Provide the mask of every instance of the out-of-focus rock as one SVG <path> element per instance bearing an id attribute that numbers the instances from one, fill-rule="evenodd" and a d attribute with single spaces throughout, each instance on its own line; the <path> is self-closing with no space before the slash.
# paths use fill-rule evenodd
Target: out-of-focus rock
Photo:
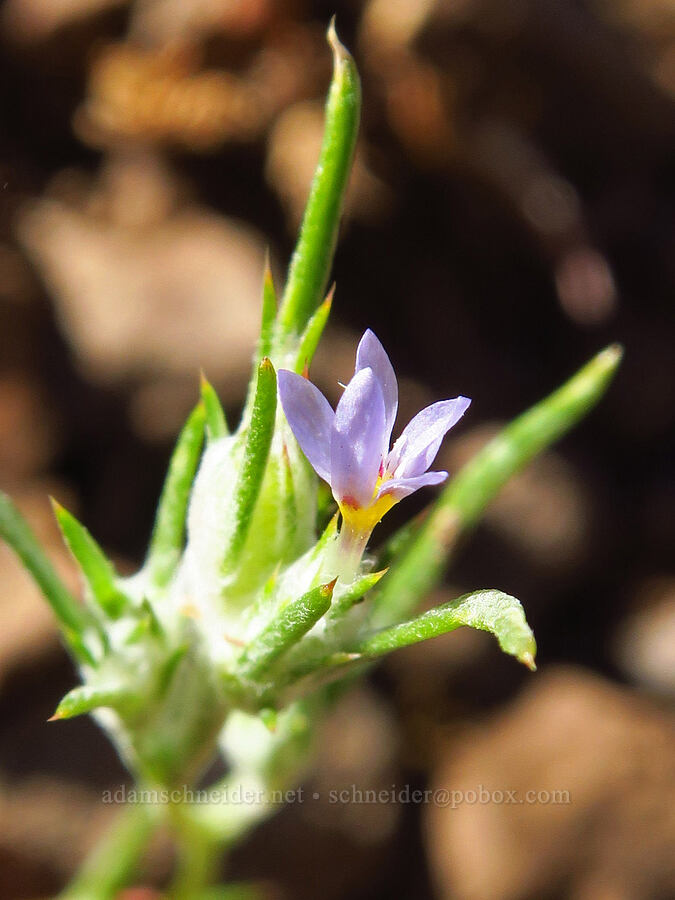
<path id="1" fill-rule="evenodd" d="M 47 776 L 37 776 L 10 785 L 0 782 L 0 845 L 8 852 L 36 866 L 48 867 L 65 878 L 82 861 L 86 847 L 91 848 L 115 817 L 115 807 L 102 804 L 96 792 L 78 785 L 68 784 Z"/>
<path id="2" fill-rule="evenodd" d="M 35 285 L 28 264 L 16 247 L 0 242 L 0 301 L 7 301 L 13 304 L 20 304 L 27 303 L 33 299 L 35 292 Z M 4 177 L 4 173 L 0 169 L 0 183 Z M 6 214 L 3 209 L 0 214 Z"/>
<path id="3" fill-rule="evenodd" d="M 594 4 L 602 16 L 615 23 L 619 23 L 629 34 L 633 41 L 636 50 L 635 57 L 639 59 L 656 84 L 669 95 L 675 96 L 675 4 L 670 0 L 595 0 Z"/>
<path id="4" fill-rule="evenodd" d="M 3 859 L 3 876 L 10 870 L 21 896 L 26 896 L 25 892 L 30 884 L 36 892 L 43 888 L 45 879 L 66 883 L 109 829 L 115 827 L 115 820 L 122 810 L 116 805 L 103 803 L 101 794 L 85 786 L 44 775 L 9 781 L 0 776 L 0 853 Z M 170 853 L 166 836 L 161 834 L 152 840 L 144 861 L 144 871 L 149 880 L 166 878 L 169 869 Z M 3 878 L 3 888 L 10 890 L 10 886 Z M 148 898 L 159 894 L 147 893 Z M 137 897 L 143 896 L 139 887 Z M 133 895 L 131 888 L 128 893 L 130 899 Z"/>
<path id="5" fill-rule="evenodd" d="M 130 0 L 48 0 L 7 0 L 2 11 L 2 21 L 3 29 L 10 38 L 15 41 L 36 42 L 47 39 L 60 28 L 111 8 L 128 4 Z"/>
<path id="6" fill-rule="evenodd" d="M 87 100 L 76 116 L 75 127 L 80 137 L 94 146 L 112 146 L 129 141 L 176 144 L 200 151 L 212 148 L 229 139 L 246 139 L 259 130 L 262 112 L 256 94 L 249 90 L 246 82 L 230 73 L 220 70 L 200 70 L 198 55 L 183 48 L 143 49 L 127 44 L 110 45 L 97 56 L 90 71 Z"/>
<path id="7" fill-rule="evenodd" d="M 651 580 L 640 588 L 636 600 L 636 609 L 627 616 L 621 624 L 614 639 L 614 653 L 619 666 L 631 679 L 653 691 L 671 696 L 675 695 L 675 579 L 671 577 Z"/>
<path id="8" fill-rule="evenodd" d="M 616 310 L 617 302 L 616 285 L 612 271 L 605 257 L 588 245 L 572 249 L 561 256 L 556 265 L 555 278 L 558 295 L 562 307 L 569 316 L 580 324 L 586 326 L 598 325 L 608 320 Z"/>
<path id="9" fill-rule="evenodd" d="M 360 844 L 378 844 L 391 835 L 400 814 L 400 806 L 395 802 L 380 802 L 367 798 L 390 787 L 396 779 L 395 761 L 398 742 L 395 723 L 391 714 L 378 698 L 364 686 L 345 695 L 323 725 L 319 739 L 315 775 L 308 789 L 313 800 L 303 805 L 302 812 L 318 824 L 339 829 Z"/>
<path id="10" fill-rule="evenodd" d="M 582 900 L 605 897 L 635 900 L 671 896 L 675 883 L 672 848 L 675 837 L 675 741 L 672 714 L 651 706 L 647 700 L 580 670 L 561 669 L 538 676 L 515 703 L 447 749 L 433 780 L 434 790 L 450 792 L 448 806 L 431 805 L 426 808 L 426 831 L 430 858 L 440 896 L 460 900 L 512 900 L 559 894 Z"/>
<path id="11" fill-rule="evenodd" d="M 511 543 L 527 554 L 530 564 L 545 568 L 568 569 L 580 561 L 587 541 L 591 512 L 588 496 L 571 465 L 554 451 L 549 451 L 530 463 L 526 469 L 510 480 L 487 509 L 485 519 Z M 440 454 L 438 468 L 456 471 L 479 451 L 499 430 L 495 425 L 486 425 L 473 429 L 467 434 L 447 444 Z"/>
<path id="12" fill-rule="evenodd" d="M 223 32 L 236 39 L 250 38 L 259 34 L 261 29 L 268 24 L 276 4 L 271 0 L 190 0 L 189 4 L 181 0 L 153 0 L 153 2 L 137 2 L 133 4 L 130 27 L 133 37 L 152 41 L 157 44 L 174 44 L 207 38 Z"/>
<path id="13" fill-rule="evenodd" d="M 59 319 L 83 369 L 89 376 L 105 381 L 134 376 L 194 373 L 201 364 L 213 380 L 228 380 L 234 393 L 243 391 L 258 330 L 261 276 L 264 247 L 261 237 L 247 225 L 220 217 L 194 205 L 173 207 L 171 178 L 148 157 L 133 156 L 114 160 L 101 175 L 100 183 L 83 196 L 41 199 L 24 210 L 19 227 L 21 240 L 38 267 L 55 302 Z M 166 217 L 158 222 L 156 216 L 157 197 L 166 205 Z M 126 213 L 117 214 L 128 206 L 134 211 L 131 222 Z M 139 206 L 139 197 L 148 202 Z"/>
<path id="14" fill-rule="evenodd" d="M 50 415 L 46 405 L 42 400 L 37 386 L 22 374 L 16 372 L 0 376 L 0 470 L 5 478 L 20 480 L 38 471 L 48 462 L 54 448 L 55 438 Z"/>
<path id="15" fill-rule="evenodd" d="M 194 405 L 197 392 L 197 377 L 195 373 L 183 378 L 162 378 L 145 383 L 136 390 L 131 400 L 129 411 L 129 416 L 133 430 L 144 440 L 150 442 L 173 442 Z M 231 393 L 217 385 L 220 396 L 231 399 Z"/>

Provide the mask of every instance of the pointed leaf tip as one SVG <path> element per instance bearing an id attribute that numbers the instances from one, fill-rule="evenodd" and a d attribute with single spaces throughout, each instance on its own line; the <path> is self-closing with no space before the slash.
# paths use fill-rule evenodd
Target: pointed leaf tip
<path id="1" fill-rule="evenodd" d="M 47 721 L 51 722 L 68 719 L 91 712 L 100 707 L 120 708 L 129 706 L 131 699 L 130 695 L 123 689 L 119 687 L 114 688 L 98 687 L 84 684 L 72 689 L 60 702 L 55 712 Z"/>
<path id="2" fill-rule="evenodd" d="M 168 583 L 176 568 L 183 546 L 188 502 L 193 481 L 201 456 L 205 426 L 210 415 L 215 422 L 219 403 L 216 393 L 210 385 L 202 396 L 207 398 L 196 405 L 182 429 L 171 457 L 158 508 L 145 566 L 154 585 L 162 587 Z M 206 411 L 211 403 L 211 412 Z"/>
<path id="3" fill-rule="evenodd" d="M 327 310 L 330 311 L 333 301 L 335 293 L 336 288 L 336 284 L 334 281 L 321 305 Z"/>
<path id="4" fill-rule="evenodd" d="M 295 371 L 307 378 L 309 377 L 309 368 L 327 323 L 331 311 L 335 285 L 334 283 L 325 299 L 310 318 L 301 336 L 295 364 Z"/>
<path id="5" fill-rule="evenodd" d="M 518 658 L 520 662 L 526 666 L 530 671 L 535 672 L 537 668 L 533 654 L 530 652 L 523 652 Z"/>
<path id="6" fill-rule="evenodd" d="M 622 359 L 625 351 L 623 345 L 617 342 L 616 342 L 609 345 L 602 351 L 598 354 L 598 358 L 604 359 L 608 364 L 615 365 L 619 363 Z"/>
<path id="7" fill-rule="evenodd" d="M 78 565 L 94 600 L 108 617 L 115 619 L 119 617 L 128 604 L 128 599 L 117 584 L 117 576 L 113 565 L 87 529 L 66 509 L 54 499 L 50 498 L 54 512 L 65 542 Z"/>
<path id="8" fill-rule="evenodd" d="M 217 393 L 214 387 L 207 379 L 203 369 L 200 369 L 200 392 L 201 396 L 200 405 L 203 410 L 207 435 L 209 440 L 214 440 L 226 436 L 229 432 L 225 415 Z"/>
<path id="9" fill-rule="evenodd" d="M 12 549 L 31 575 L 58 619 L 65 639 L 73 656 L 81 662 L 94 666 L 94 659 L 85 642 L 85 636 L 88 626 L 97 627 L 91 616 L 72 595 L 56 572 L 48 557 L 44 552 L 32 530 L 8 495 L 0 490 L 0 538 Z"/>
<path id="10" fill-rule="evenodd" d="M 279 315 L 279 335 L 301 334 L 312 314 L 320 303 L 328 280 L 358 129 L 360 106 L 360 87 L 358 73 L 352 57 L 338 39 L 333 19 L 327 33 L 327 38 L 333 53 L 333 74 L 327 100 L 323 143 L 296 247 L 292 258 Z"/>
<path id="11" fill-rule="evenodd" d="M 314 588 L 282 605 L 275 615 L 250 643 L 238 661 L 239 675 L 247 679 L 257 679 L 267 671 L 273 663 L 299 641 L 330 608 L 332 593 L 335 581 Z"/>
<path id="12" fill-rule="evenodd" d="M 324 598 L 328 599 L 332 598 L 335 586 L 337 582 L 338 578 L 336 577 L 330 582 L 322 585 L 320 588 L 321 593 Z"/>
<path id="13" fill-rule="evenodd" d="M 352 59 L 351 55 L 347 49 L 339 39 L 336 28 L 336 14 L 331 17 L 326 35 L 327 39 L 333 53 L 334 61 L 336 66 L 343 61 Z"/>
<path id="14" fill-rule="evenodd" d="M 512 655 L 532 670 L 536 646 L 533 634 L 526 620 L 523 608 L 517 599 L 500 591 L 489 589 L 466 594 L 449 603 L 429 610 L 410 620 L 374 633 L 365 639 L 354 649 L 373 658 L 399 648 L 450 632 L 462 626 L 467 626 L 492 633 L 505 653 Z"/>

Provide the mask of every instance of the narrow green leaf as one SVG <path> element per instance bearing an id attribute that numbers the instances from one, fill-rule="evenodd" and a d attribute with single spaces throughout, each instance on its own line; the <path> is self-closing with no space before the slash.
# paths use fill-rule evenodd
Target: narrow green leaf
<path id="1" fill-rule="evenodd" d="M 298 512 L 292 466 L 287 447 L 284 443 L 282 450 L 281 457 L 278 463 L 280 467 L 279 488 L 279 502 L 283 519 L 283 527 L 287 548 L 293 548 L 298 522 Z"/>
<path id="2" fill-rule="evenodd" d="M 512 476 L 523 468 L 536 456 L 572 428 L 600 399 L 609 385 L 622 356 L 621 347 L 612 345 L 600 353 L 557 390 L 513 421 L 469 461 L 450 482 L 434 505 L 431 512 L 416 529 L 408 528 L 393 539 L 398 543 L 397 556 L 393 558 L 389 574 L 376 594 L 372 624 L 385 627 L 411 613 L 417 603 L 441 578 L 449 555 L 459 536 L 476 524 L 487 505 Z"/>
<path id="3" fill-rule="evenodd" d="M 269 262 L 269 254 L 266 253 L 262 295 L 262 304 L 261 327 L 258 349 L 258 360 L 271 355 L 274 331 L 277 313 L 277 297 Z"/>
<path id="4" fill-rule="evenodd" d="M 510 654 L 534 671 L 536 648 L 534 636 L 526 620 L 522 606 L 516 598 L 497 590 L 481 590 L 463 596 L 451 602 L 425 612 L 410 620 L 379 631 L 363 639 L 353 650 L 365 659 L 374 659 L 393 650 L 429 639 L 454 630 L 462 626 L 468 626 L 494 634 L 504 652 Z"/>
<path id="5" fill-rule="evenodd" d="M 200 380 L 200 392 L 205 414 L 205 424 L 207 439 L 210 441 L 216 440 L 229 434 L 226 418 L 217 393 L 202 370 Z"/>
<path id="6" fill-rule="evenodd" d="M 234 506 L 235 526 L 224 558 L 223 569 L 228 573 L 236 563 L 244 546 L 263 479 L 274 429 L 277 397 L 276 374 L 269 358 L 264 357 L 258 369 L 258 375 L 250 422 L 248 426 L 242 465 L 234 491 Z"/>
<path id="7" fill-rule="evenodd" d="M 295 371 L 300 374 L 307 371 L 312 361 L 330 314 L 335 289 L 333 285 L 326 298 L 309 320 L 300 340 L 300 344 L 296 360 Z"/>
<path id="8" fill-rule="evenodd" d="M 65 639 L 76 658 L 93 665 L 94 661 L 84 641 L 85 631 L 95 624 L 90 616 L 65 586 L 39 544 L 31 528 L 8 496 L 0 491 L 0 536 L 16 554 L 31 575 L 55 614 L 64 632 Z"/>
<path id="9" fill-rule="evenodd" d="M 360 88 L 358 74 L 352 57 L 338 39 L 332 22 L 328 32 L 328 39 L 332 47 L 334 63 L 333 77 L 327 100 L 324 139 L 297 245 L 292 259 L 279 317 L 282 334 L 300 334 L 325 292 L 336 242 L 344 195 L 347 186 L 358 129 L 360 109 Z"/>
<path id="10" fill-rule="evenodd" d="M 311 590 L 300 597 L 287 603 L 274 618 L 248 645 L 238 662 L 238 674 L 248 679 L 256 679 L 266 672 L 272 664 L 286 651 L 299 641 L 329 609 L 336 580 Z"/>
<path id="11" fill-rule="evenodd" d="M 117 585 L 116 573 L 112 564 L 86 528 L 69 512 L 52 497 L 52 507 L 67 546 L 78 564 L 96 602 L 107 616 L 116 620 L 128 605 L 127 598 Z"/>
<path id="12" fill-rule="evenodd" d="M 365 596 L 380 580 L 385 575 L 388 570 L 384 569 L 377 572 L 367 574 L 357 578 L 349 587 L 347 591 L 339 596 L 332 605 L 327 617 L 331 622 L 340 620 L 351 608 L 363 600 Z"/>
<path id="13" fill-rule="evenodd" d="M 130 696 L 127 691 L 120 688 L 108 688 L 89 685 L 82 685 L 71 690 L 60 702 L 55 712 L 48 721 L 64 720 L 88 713 L 99 707 L 109 707 L 117 709 L 128 705 L 130 701 Z"/>
<path id="14" fill-rule="evenodd" d="M 186 518 L 190 492 L 200 458 L 207 414 L 204 402 L 200 402 L 191 413 L 179 436 L 170 461 L 156 516 L 145 567 L 154 586 L 163 587 L 168 583 L 174 573 L 182 552 L 185 534 Z"/>

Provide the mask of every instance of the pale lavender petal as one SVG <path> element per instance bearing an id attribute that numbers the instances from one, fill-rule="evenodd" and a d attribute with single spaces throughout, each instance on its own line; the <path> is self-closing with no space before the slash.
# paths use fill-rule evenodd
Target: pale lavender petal
<path id="1" fill-rule="evenodd" d="M 461 396 L 454 399 L 437 402 L 420 411 L 409 423 L 395 443 L 387 460 L 387 470 L 398 478 L 412 477 L 423 474 L 432 463 L 448 430 L 460 419 L 470 404 L 470 399 Z"/>
<path id="2" fill-rule="evenodd" d="M 408 478 L 393 478 L 384 482 L 378 490 L 378 498 L 386 494 L 392 494 L 398 501 L 425 486 L 437 485 L 445 481 L 448 477 L 448 473 L 443 471 L 435 471 Z"/>
<path id="3" fill-rule="evenodd" d="M 284 413 L 291 429 L 303 452 L 319 476 L 330 483 L 330 451 L 334 412 L 323 394 L 307 379 L 288 370 L 280 369 L 278 373 L 278 382 L 279 394 Z"/>
<path id="4" fill-rule="evenodd" d="M 367 329 L 363 335 L 357 349 L 355 374 L 365 368 L 371 368 L 380 385 L 385 407 L 386 437 L 382 453 L 386 454 L 389 448 L 389 443 L 398 408 L 398 386 L 395 372 L 388 356 L 381 343 L 371 329 Z"/>
<path id="5" fill-rule="evenodd" d="M 379 382 L 370 368 L 364 368 L 352 377 L 338 404 L 334 420 L 331 444 L 331 485 L 334 495 L 338 501 L 357 506 L 368 506 L 372 500 L 382 460 L 383 436 L 386 428 L 384 402 Z"/>

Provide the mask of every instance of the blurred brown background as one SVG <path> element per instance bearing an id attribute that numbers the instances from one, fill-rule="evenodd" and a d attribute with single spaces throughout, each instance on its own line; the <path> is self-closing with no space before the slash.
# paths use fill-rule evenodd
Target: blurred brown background
<path id="1" fill-rule="evenodd" d="M 70 504 L 127 572 L 141 561 L 172 438 L 195 397 L 197 368 L 203 366 L 235 418 L 243 393 L 257 322 L 263 252 L 268 244 L 279 279 L 288 259 L 317 154 L 331 60 L 322 34 L 332 13 L 362 72 L 364 96 L 363 127 L 338 257 L 333 321 L 312 374 L 334 400 L 339 378 L 349 377 L 357 336 L 370 325 L 383 340 L 401 376 L 402 421 L 425 402 L 462 393 L 474 398 L 470 412 L 441 455 L 453 470 L 498 426 L 553 388 L 599 348 L 617 339 L 626 345 L 625 362 L 607 398 L 578 430 L 506 489 L 460 554 L 438 600 L 475 587 L 499 587 L 522 599 L 539 642 L 539 672 L 530 676 L 484 636 L 464 631 L 396 655 L 345 700 L 325 728 L 310 791 L 346 786 L 569 792 L 570 803 L 433 805 L 309 803 L 288 808 L 259 831 L 233 858 L 231 877 L 263 881 L 273 897 L 625 900 L 674 897 L 675 767 L 672 714 L 675 632 L 673 375 L 675 2 L 671 0 L 294 0 L 6 0 L 0 6 L 0 485 L 16 498 L 73 584 L 73 574 L 50 521 L 47 492 Z M 44 724 L 74 678 L 45 605 L 4 547 L 0 549 L 0 898 L 28 898 L 55 892 L 111 819 L 99 793 L 126 781 L 115 755 L 91 721 Z M 144 881 L 160 885 L 169 865 L 166 846 L 155 847 Z M 427 495 L 392 512 L 389 531 L 420 507 Z"/>

